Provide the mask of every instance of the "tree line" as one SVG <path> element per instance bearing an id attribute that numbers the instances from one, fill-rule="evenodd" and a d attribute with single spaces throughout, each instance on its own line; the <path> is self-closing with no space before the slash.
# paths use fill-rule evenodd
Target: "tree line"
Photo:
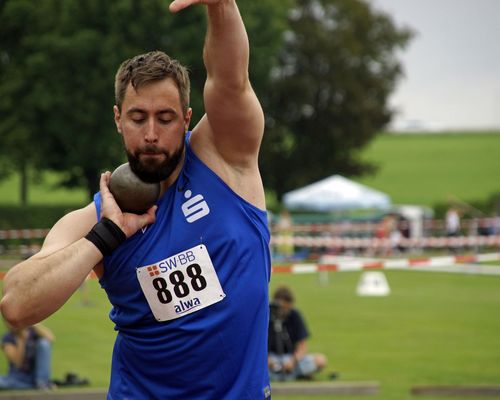
<path id="1" fill-rule="evenodd" d="M 121 140 L 115 129 L 112 110 L 114 102 L 114 76 L 119 65 L 125 58 L 160 48 L 189 67 L 192 84 L 191 104 L 196 121 L 203 111 L 202 96 L 205 73 L 201 58 L 205 21 L 203 8 L 192 7 L 175 16 L 168 13 L 168 0 L 116 0 L 109 2 L 94 0 L 0 0 L 0 180 L 15 172 L 21 176 L 21 200 L 26 203 L 30 171 L 57 171 L 64 187 L 85 187 L 89 198 L 98 190 L 98 175 L 105 169 L 111 170 L 124 161 Z M 253 86 L 263 105 L 266 116 L 266 132 L 260 156 L 261 171 L 265 186 L 279 198 L 283 193 L 335 173 L 351 176 L 358 176 L 373 171 L 375 167 L 359 159 L 360 150 L 376 136 L 390 120 L 393 112 L 389 107 L 388 99 L 403 71 L 397 55 L 409 42 L 413 34 L 410 28 L 398 26 L 390 16 L 376 9 L 364 0 L 238 0 L 246 24 L 251 46 L 250 74 Z"/>

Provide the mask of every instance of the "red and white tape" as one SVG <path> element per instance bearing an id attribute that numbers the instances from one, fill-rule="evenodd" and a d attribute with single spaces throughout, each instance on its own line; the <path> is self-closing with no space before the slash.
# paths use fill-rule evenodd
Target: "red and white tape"
<path id="1" fill-rule="evenodd" d="M 451 266 L 459 264 L 487 262 L 496 261 L 500 261 L 500 253 L 486 253 L 482 254 L 455 256 L 449 256 L 431 257 L 423 258 L 368 260 L 360 258 L 350 257 L 323 256 L 319 263 L 299 263 L 273 266 L 273 273 L 290 273 L 294 274 L 313 273 L 325 271 L 358 271 L 380 269 L 411 269 L 438 268 Z M 498 269 L 492 266 L 486 266 L 485 271 L 491 270 L 492 273 Z M 473 269 L 469 268 L 466 272 L 473 272 Z"/>
<path id="2" fill-rule="evenodd" d="M 0 240 L 13 239 L 43 239 L 48 233 L 50 229 L 17 229 L 15 230 L 0 230 Z"/>
<path id="3" fill-rule="evenodd" d="M 291 246 L 317 248 L 342 248 L 346 249 L 363 248 L 380 248 L 384 249 L 398 246 L 406 248 L 436 248 L 459 247 L 468 247 L 485 246 L 487 247 L 500 246 L 500 235 L 488 236 L 469 236 L 445 237 L 400 238 L 396 242 L 394 239 L 386 238 L 382 239 L 378 238 L 355 238 L 303 236 L 276 235 L 271 238 L 271 246 Z"/>

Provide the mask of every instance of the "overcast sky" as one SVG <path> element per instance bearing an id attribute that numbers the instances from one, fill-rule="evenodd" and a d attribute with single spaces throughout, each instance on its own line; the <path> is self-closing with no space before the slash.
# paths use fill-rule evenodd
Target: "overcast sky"
<path id="1" fill-rule="evenodd" d="M 405 72 L 405 77 L 400 81 L 396 91 L 391 99 L 391 104 L 399 111 L 392 124 L 396 129 L 411 126 L 434 129 L 468 129 L 500 128 L 500 0 L 369 0 L 376 8 L 386 11 L 391 15 L 398 26 L 406 25 L 416 30 L 416 35 L 408 47 L 400 56 Z"/>

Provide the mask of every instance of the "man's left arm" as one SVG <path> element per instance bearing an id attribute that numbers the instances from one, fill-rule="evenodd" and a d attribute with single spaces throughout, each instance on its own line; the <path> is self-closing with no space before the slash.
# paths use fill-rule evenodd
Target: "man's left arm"
<path id="1" fill-rule="evenodd" d="M 236 168 L 256 168 L 258 153 L 264 130 L 264 120 L 263 111 L 249 80 L 249 43 L 246 30 L 235 0 L 177 0 L 170 5 L 170 11 L 176 11 L 192 4 L 203 3 L 207 6 L 208 23 L 203 54 L 207 75 L 204 91 L 204 100 L 206 114 L 194 129 L 194 133 L 203 144 L 197 148 L 215 150 L 227 164 Z"/>

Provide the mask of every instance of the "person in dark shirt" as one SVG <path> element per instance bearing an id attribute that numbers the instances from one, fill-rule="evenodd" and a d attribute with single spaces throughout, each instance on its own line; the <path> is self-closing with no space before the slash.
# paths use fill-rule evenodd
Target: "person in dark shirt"
<path id="1" fill-rule="evenodd" d="M 307 340 L 310 335 L 305 321 L 300 312 L 294 306 L 294 296 L 292 292 L 288 287 L 282 286 L 275 291 L 271 305 L 269 331 L 269 351 L 268 362 L 271 380 L 293 380 L 303 378 L 310 379 L 316 373 L 326 366 L 327 360 L 325 355 L 318 353 L 313 354 L 307 353 Z"/>
<path id="2" fill-rule="evenodd" d="M 6 376 L 0 376 L 0 390 L 21 389 L 48 389 L 52 386 L 50 378 L 51 348 L 51 344 L 55 337 L 49 329 L 39 324 L 20 329 L 16 329 L 6 323 L 9 330 L 4 335 L 2 339 L 2 349 L 9 363 L 8 372 Z"/>

